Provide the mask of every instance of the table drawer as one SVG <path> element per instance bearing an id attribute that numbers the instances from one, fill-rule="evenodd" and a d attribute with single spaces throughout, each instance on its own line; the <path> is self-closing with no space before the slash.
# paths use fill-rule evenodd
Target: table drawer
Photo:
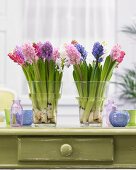
<path id="1" fill-rule="evenodd" d="M 109 137 L 105 137 L 100 138 L 96 137 L 86 138 L 74 138 L 62 137 L 58 138 L 52 137 L 21 137 L 23 138 L 18 138 L 18 160 L 21 161 L 107 161 L 113 161 L 114 150 L 113 147 L 113 139 Z"/>

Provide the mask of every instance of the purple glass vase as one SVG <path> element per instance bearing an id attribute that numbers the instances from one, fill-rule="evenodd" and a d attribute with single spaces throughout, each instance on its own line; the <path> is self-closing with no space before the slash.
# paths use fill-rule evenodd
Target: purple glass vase
<path id="1" fill-rule="evenodd" d="M 13 100 L 13 103 L 11 107 L 11 118 L 10 123 L 11 121 L 10 125 L 11 123 L 11 127 L 18 127 L 23 125 L 23 109 L 21 105 L 20 100 Z"/>

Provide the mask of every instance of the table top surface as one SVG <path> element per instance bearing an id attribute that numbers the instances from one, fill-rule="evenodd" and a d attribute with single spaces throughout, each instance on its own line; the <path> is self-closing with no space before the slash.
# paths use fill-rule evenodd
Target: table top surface
<path id="1" fill-rule="evenodd" d="M 88 128 L 66 127 L 45 127 L 41 128 L 37 127 L 18 127 L 14 128 L 8 127 L 1 127 L 0 130 L 0 135 L 34 135 L 40 136 L 41 135 L 69 135 L 89 135 L 136 135 L 136 127 L 131 128 Z"/>

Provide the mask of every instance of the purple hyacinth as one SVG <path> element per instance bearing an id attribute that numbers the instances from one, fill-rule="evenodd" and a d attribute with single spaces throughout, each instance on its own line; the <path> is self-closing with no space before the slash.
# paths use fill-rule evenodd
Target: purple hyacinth
<path id="1" fill-rule="evenodd" d="M 22 48 L 18 46 L 17 45 L 14 51 L 14 54 L 18 56 L 22 59 L 24 60 L 24 56 L 22 52 Z"/>
<path id="2" fill-rule="evenodd" d="M 92 53 L 94 57 L 95 57 L 98 62 L 102 62 L 103 60 L 102 56 L 104 53 L 104 49 L 103 45 L 98 42 L 96 42 L 93 46 L 93 48 Z"/>
<path id="3" fill-rule="evenodd" d="M 79 44 L 75 44 L 75 46 L 80 53 L 81 55 L 81 61 L 85 61 L 87 56 L 87 52 L 83 46 Z"/>
<path id="4" fill-rule="evenodd" d="M 101 56 L 98 60 L 98 62 L 102 62 L 103 60 L 103 58 Z"/>
<path id="5" fill-rule="evenodd" d="M 42 59 L 43 58 L 50 60 L 52 56 L 53 52 L 53 48 L 51 43 L 48 41 L 42 45 L 40 51 Z"/>

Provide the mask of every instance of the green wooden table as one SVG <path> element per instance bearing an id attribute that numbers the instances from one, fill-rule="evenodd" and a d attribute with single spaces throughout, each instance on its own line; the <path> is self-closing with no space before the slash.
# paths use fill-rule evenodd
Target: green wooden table
<path id="1" fill-rule="evenodd" d="M 113 129 L 95 128 L 36 128 L 0 128 L 0 168 L 136 168 L 136 129 L 128 128 L 115 128 Z"/>

